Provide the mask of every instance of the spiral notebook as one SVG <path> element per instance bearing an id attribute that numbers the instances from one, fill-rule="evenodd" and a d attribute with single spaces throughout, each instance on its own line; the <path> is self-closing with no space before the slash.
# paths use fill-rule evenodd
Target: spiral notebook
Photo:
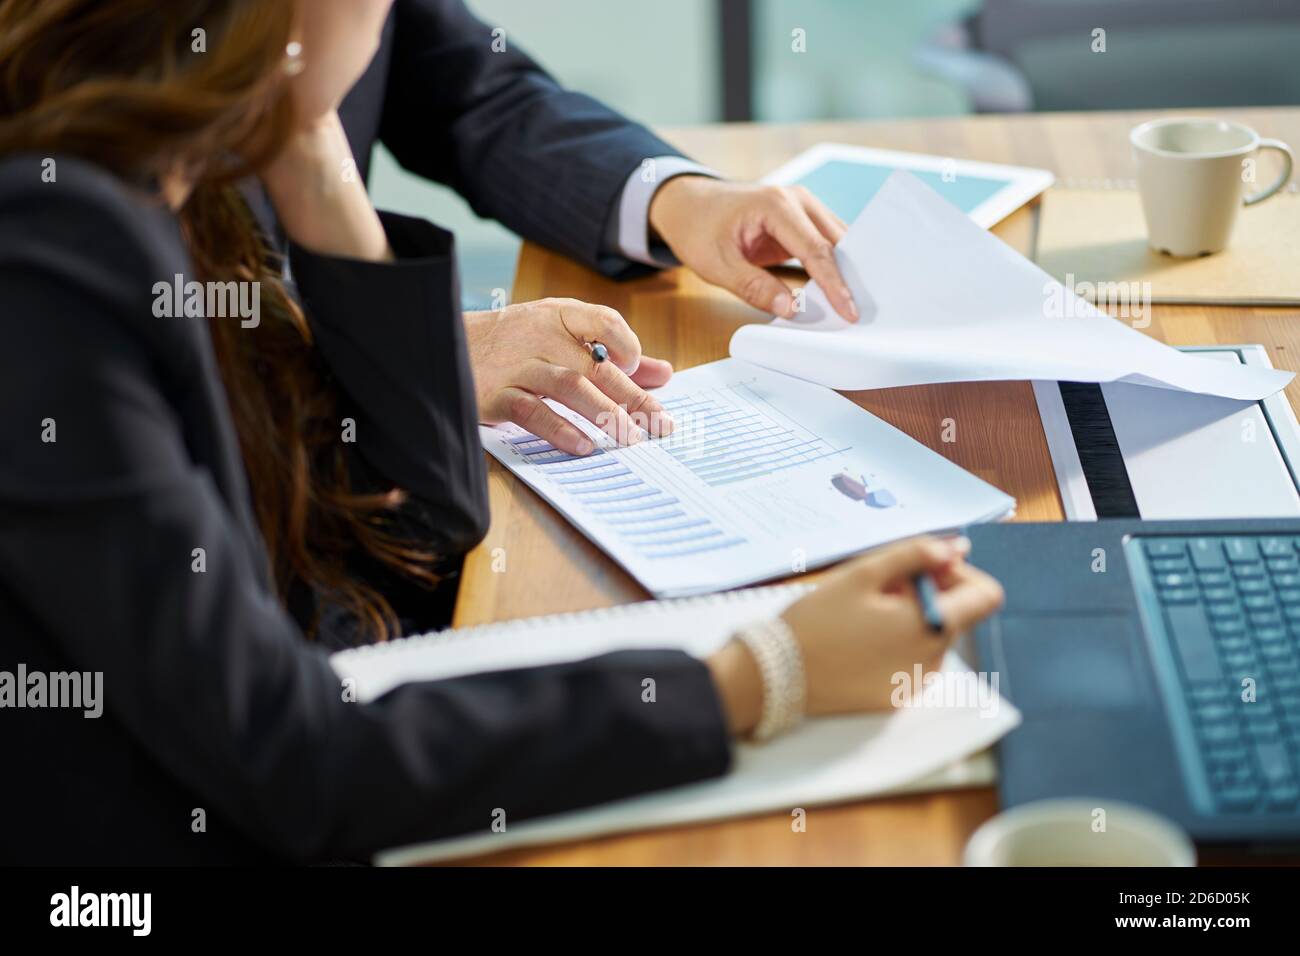
<path id="1" fill-rule="evenodd" d="M 378 854 L 376 863 L 390 865 L 437 861 L 594 836 L 821 805 L 886 794 L 989 784 L 995 772 L 987 748 L 1020 722 L 1019 712 L 997 693 L 997 679 L 974 673 L 956 654 L 948 654 L 942 673 L 913 706 L 881 714 L 815 719 L 769 744 L 739 744 L 730 774 L 723 777 L 549 817 L 510 823 L 504 832 L 493 832 L 486 817 L 482 831 Z M 623 649 L 677 648 L 702 657 L 721 646 L 740 625 L 775 615 L 809 587 L 788 585 L 556 615 L 440 632 L 334 654 L 330 662 L 341 678 L 352 678 L 359 701 L 371 701 L 402 683 L 577 660 Z"/>

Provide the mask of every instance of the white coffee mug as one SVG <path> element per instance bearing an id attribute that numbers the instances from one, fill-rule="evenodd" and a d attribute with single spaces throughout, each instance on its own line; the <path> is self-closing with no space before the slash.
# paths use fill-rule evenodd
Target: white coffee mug
<path id="1" fill-rule="evenodd" d="M 1053 799 L 1030 802 L 999 814 L 981 826 L 967 844 L 964 856 L 965 866 L 1033 867 L 1038 866 L 1135 866 L 1194 867 L 1196 858 L 1193 844 L 1181 829 L 1155 813 L 1129 804 L 1099 799 Z"/>
<path id="2" fill-rule="evenodd" d="M 1137 168 L 1137 180 L 1152 249 L 1181 258 L 1215 253 L 1227 247 L 1239 209 L 1265 200 L 1284 187 L 1292 174 L 1293 158 L 1289 145 L 1277 140 L 1261 138 L 1253 129 L 1238 123 L 1211 119 L 1167 119 L 1146 122 L 1132 129 L 1130 137 Z M 1282 174 L 1267 189 L 1243 196 L 1246 184 L 1254 182 L 1255 154 L 1259 149 L 1276 149 L 1283 158 Z"/>

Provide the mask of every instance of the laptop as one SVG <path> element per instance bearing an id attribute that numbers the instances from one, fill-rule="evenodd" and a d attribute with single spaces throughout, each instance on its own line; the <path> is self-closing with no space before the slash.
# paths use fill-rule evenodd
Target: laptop
<path id="1" fill-rule="evenodd" d="M 981 669 L 998 675 L 1000 691 L 1023 712 L 1024 722 L 999 743 L 1001 800 L 1005 808 L 1044 798 L 1079 797 L 1123 801 L 1150 808 L 1176 821 L 1200 844 L 1293 850 L 1300 845 L 1300 519 L 1153 521 L 1125 518 L 1086 522 L 986 525 L 969 529 L 973 563 L 999 578 L 1007 592 L 1005 607 L 974 632 Z"/>

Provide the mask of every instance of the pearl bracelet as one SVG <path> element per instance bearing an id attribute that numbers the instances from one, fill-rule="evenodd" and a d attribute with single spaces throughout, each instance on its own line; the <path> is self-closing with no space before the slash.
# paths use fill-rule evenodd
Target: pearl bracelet
<path id="1" fill-rule="evenodd" d="M 765 741 L 798 725 L 804 716 L 806 684 L 802 653 L 789 627 L 782 618 L 778 617 L 743 628 L 736 636 L 752 653 L 760 672 L 763 688 L 762 714 L 753 733 L 754 740 Z"/>

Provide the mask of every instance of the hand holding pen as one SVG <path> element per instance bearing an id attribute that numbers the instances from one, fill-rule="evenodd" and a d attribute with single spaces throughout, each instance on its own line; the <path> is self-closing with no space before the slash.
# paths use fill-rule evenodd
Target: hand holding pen
<path id="1" fill-rule="evenodd" d="M 941 538 L 925 536 L 876 549 L 829 574 L 813 593 L 795 603 L 783 614 L 802 650 L 807 678 L 807 711 L 810 715 L 889 709 L 897 673 L 911 673 L 918 663 L 927 671 L 938 668 L 952 640 L 1000 607 L 1004 592 L 993 578 L 966 562 L 971 543 L 965 537 Z M 921 575 L 930 583 L 918 587 L 914 582 Z M 928 598 L 921 589 L 933 587 Z"/>
<path id="2" fill-rule="evenodd" d="M 480 419 L 486 425 L 510 421 L 570 454 L 583 455 L 593 452 L 594 444 L 579 427 L 546 402 L 553 399 L 624 445 L 646 436 L 660 437 L 672 433 L 673 421 L 651 391 L 669 381 L 673 368 L 667 362 L 643 355 L 638 337 L 615 310 L 569 299 L 549 299 L 504 306 L 497 310 L 464 313 L 464 323 Z"/>

